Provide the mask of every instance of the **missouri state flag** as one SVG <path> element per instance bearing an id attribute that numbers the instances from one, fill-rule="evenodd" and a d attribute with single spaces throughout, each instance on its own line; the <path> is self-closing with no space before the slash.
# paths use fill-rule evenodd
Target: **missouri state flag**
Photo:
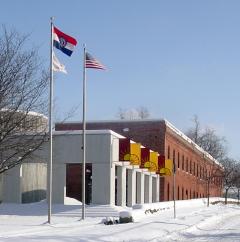
<path id="1" fill-rule="evenodd" d="M 71 56 L 72 52 L 73 52 L 74 48 L 77 44 L 77 40 L 74 38 L 62 32 L 58 29 L 55 26 L 53 29 L 53 46 L 60 50 L 64 53 L 69 56 Z"/>

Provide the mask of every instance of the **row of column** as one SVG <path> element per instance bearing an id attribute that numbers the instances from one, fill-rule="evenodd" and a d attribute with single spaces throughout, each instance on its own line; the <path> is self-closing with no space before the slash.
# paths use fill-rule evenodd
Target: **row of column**
<path id="1" fill-rule="evenodd" d="M 124 166 L 117 166 L 117 174 L 115 174 L 117 177 L 117 192 L 116 197 L 117 195 L 117 206 L 132 206 L 137 203 L 138 204 L 157 202 L 159 202 L 159 181 L 160 183 L 159 175 L 154 174 L 143 169 L 139 169 L 129 168 L 123 165 Z"/>

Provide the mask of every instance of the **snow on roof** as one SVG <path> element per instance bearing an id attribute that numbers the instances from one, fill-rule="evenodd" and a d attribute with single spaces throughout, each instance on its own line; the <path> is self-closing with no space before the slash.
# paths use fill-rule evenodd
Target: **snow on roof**
<path id="1" fill-rule="evenodd" d="M 48 119 L 48 117 L 43 114 L 37 112 L 31 111 L 27 112 L 28 116 L 29 115 L 42 117 L 46 119 Z M 13 111 L 13 110 L 5 108 L 2 108 L 0 111 L 0 112 L 4 112 Z M 26 111 L 20 110 L 14 110 L 14 112 L 22 113 L 26 113 Z"/>
<path id="2" fill-rule="evenodd" d="M 167 127 L 169 128 L 175 133 L 183 139 L 190 144 L 206 157 L 213 161 L 214 162 L 218 165 L 221 166 L 221 164 L 207 152 L 204 150 L 194 142 L 181 131 L 178 129 L 168 121 L 165 118 L 164 121 Z"/>

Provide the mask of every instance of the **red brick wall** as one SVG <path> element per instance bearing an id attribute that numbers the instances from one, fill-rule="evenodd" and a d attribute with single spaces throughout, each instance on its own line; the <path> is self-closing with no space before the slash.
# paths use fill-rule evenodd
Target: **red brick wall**
<path id="1" fill-rule="evenodd" d="M 204 178 L 204 174 L 211 172 L 214 170 L 213 166 L 204 158 L 202 154 L 198 152 L 192 147 L 186 144 L 182 138 L 171 131 L 166 125 L 164 120 L 159 120 L 147 121 L 141 120 L 143 121 L 124 121 L 102 122 L 97 122 L 87 123 L 86 127 L 90 130 L 97 129 L 109 129 L 114 131 L 137 142 L 139 142 L 143 145 L 153 150 L 165 155 L 166 159 L 168 158 L 168 150 L 170 150 L 169 158 L 173 160 L 173 153 L 175 150 L 176 174 L 176 189 L 175 193 L 176 199 L 185 199 L 205 197 L 207 196 L 207 191 L 206 189 L 207 185 L 206 178 Z M 160 188 L 160 201 L 173 200 L 173 176 L 165 177 L 161 177 Z M 82 126 L 81 123 L 65 123 L 61 124 L 56 124 L 55 130 L 81 130 Z M 212 182 L 210 186 L 210 196 L 221 196 L 221 185 Z M 179 159 L 177 158 L 179 153 Z M 190 163 L 191 165 L 191 171 L 190 168 Z M 195 171 L 194 168 L 194 163 L 195 165 Z"/>
<path id="2" fill-rule="evenodd" d="M 170 159 L 175 160 L 176 168 L 176 189 L 175 198 L 180 200 L 185 199 L 198 198 L 207 196 L 207 183 L 206 174 L 213 173 L 212 177 L 216 172 L 214 167 L 202 154 L 195 150 L 190 146 L 186 144 L 169 130 L 167 129 L 165 140 L 165 156 Z M 169 187 L 169 199 L 172 200 L 173 198 L 173 176 L 169 177 L 164 177 L 164 187 L 163 200 L 168 200 L 168 185 Z M 215 181 L 215 183 L 211 182 L 210 189 L 210 196 L 221 196 L 221 185 Z M 175 153 L 175 159 L 173 158 Z"/>
<path id="3" fill-rule="evenodd" d="M 92 130 L 97 129 L 95 130 L 102 129 L 109 129 L 114 131 L 126 137 L 131 139 L 136 142 L 140 142 L 143 145 L 153 150 L 163 154 L 164 150 L 164 142 L 165 124 L 163 120 L 159 120 L 157 121 L 135 121 L 103 122 L 98 122 L 94 123 L 94 122 L 87 123 L 86 129 Z M 55 129 L 59 131 L 64 130 L 82 130 L 82 123 L 63 123 L 61 124 L 56 124 Z"/>

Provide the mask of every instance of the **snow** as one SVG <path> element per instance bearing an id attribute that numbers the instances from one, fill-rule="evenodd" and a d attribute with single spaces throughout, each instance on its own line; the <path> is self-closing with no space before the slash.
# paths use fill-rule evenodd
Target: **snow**
<path id="1" fill-rule="evenodd" d="M 176 219 L 173 218 L 173 202 L 165 202 L 139 205 L 132 208 L 103 205 L 99 206 L 95 205 L 86 205 L 86 219 L 81 221 L 81 203 L 73 199 L 67 198 L 64 205 L 58 204 L 53 204 L 52 224 L 46 223 L 47 219 L 47 205 L 45 201 L 29 204 L 0 204 L 0 241 L 48 241 L 52 242 L 59 241 L 140 241 L 207 241 L 240 241 L 240 206 L 236 204 L 237 200 L 231 199 L 233 203 L 226 205 L 222 203 L 212 204 L 207 208 L 206 199 L 196 199 L 180 201 L 176 201 Z M 120 213 L 127 216 L 131 215 L 135 219 L 133 223 L 122 224 L 104 225 L 103 220 L 117 219 Z M 211 198 L 211 201 L 222 201 L 225 199 L 215 198 Z"/>
<path id="2" fill-rule="evenodd" d="M 189 138 L 181 131 L 175 127 L 175 126 L 165 119 L 164 120 L 167 127 L 168 127 L 179 136 L 181 137 L 190 144 L 194 147 L 205 156 L 209 158 L 211 160 L 216 164 L 223 168 L 223 166 L 214 158 L 208 153 L 204 150 L 198 145 Z"/>

